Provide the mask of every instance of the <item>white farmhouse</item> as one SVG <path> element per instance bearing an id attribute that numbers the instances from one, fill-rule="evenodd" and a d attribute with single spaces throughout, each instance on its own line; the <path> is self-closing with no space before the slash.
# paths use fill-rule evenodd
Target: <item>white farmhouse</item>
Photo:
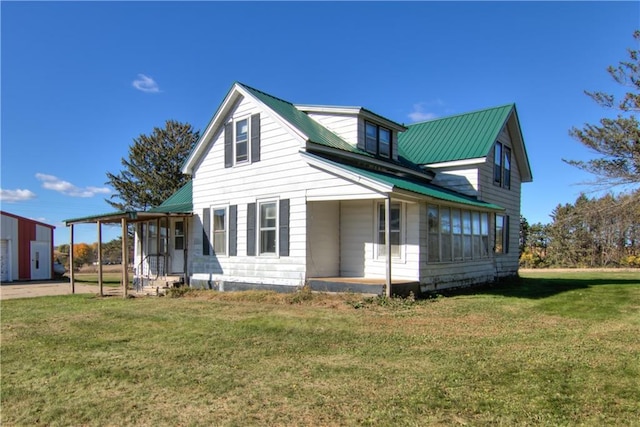
<path id="1" fill-rule="evenodd" d="M 221 290 L 268 289 L 290 292 L 308 284 L 313 290 L 391 293 L 421 292 L 488 282 L 517 274 L 521 183 L 533 180 L 516 110 L 513 104 L 405 126 L 360 107 L 296 105 L 240 83 L 233 84 L 182 168 L 193 179 L 162 205 L 147 212 L 130 212 L 70 220 L 66 223 L 123 221 L 136 223 L 135 266 L 141 285 L 158 278 L 167 282 L 180 278 L 191 286 Z"/>

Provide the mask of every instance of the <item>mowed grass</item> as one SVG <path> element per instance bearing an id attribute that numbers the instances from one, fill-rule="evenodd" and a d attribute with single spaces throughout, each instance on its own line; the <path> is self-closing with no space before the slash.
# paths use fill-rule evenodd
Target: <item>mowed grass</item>
<path id="1" fill-rule="evenodd" d="M 366 299 L 357 295 L 281 295 L 261 292 L 235 293 L 198 292 L 183 298 L 103 298 L 81 295 L 2 301 L 1 425 L 151 425 L 156 426 L 341 425 L 409 426 L 442 425 L 640 425 L 640 274 L 636 272 L 525 272 L 521 281 L 414 302 L 407 300 Z"/>

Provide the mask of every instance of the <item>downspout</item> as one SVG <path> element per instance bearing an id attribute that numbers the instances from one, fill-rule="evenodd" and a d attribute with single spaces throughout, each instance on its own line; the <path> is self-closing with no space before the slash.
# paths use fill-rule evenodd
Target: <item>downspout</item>
<path id="1" fill-rule="evenodd" d="M 386 264 L 386 274 L 385 293 L 387 297 L 391 297 L 392 293 L 391 287 L 392 283 L 392 267 L 390 229 L 391 206 L 390 193 L 385 200 L 385 242 Z"/>

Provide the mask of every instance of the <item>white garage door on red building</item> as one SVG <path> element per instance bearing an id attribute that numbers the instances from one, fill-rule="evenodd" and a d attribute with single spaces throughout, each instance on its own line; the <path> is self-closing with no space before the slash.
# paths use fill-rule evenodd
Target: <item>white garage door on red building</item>
<path id="1" fill-rule="evenodd" d="M 54 226 L 6 212 L 0 211 L 1 216 L 0 229 L 0 282 L 7 282 L 18 280 L 45 280 L 53 278 L 53 234 Z"/>

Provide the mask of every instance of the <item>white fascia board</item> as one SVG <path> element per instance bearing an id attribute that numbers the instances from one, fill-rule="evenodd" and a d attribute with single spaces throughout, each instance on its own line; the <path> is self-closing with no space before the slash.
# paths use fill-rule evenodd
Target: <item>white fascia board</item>
<path id="1" fill-rule="evenodd" d="M 361 110 L 361 107 L 345 106 L 314 105 L 294 104 L 297 109 L 304 112 L 320 113 L 339 114 L 359 114 Z"/>
<path id="2" fill-rule="evenodd" d="M 343 168 L 337 165 L 329 163 L 323 159 L 307 152 L 301 151 L 300 153 L 304 160 L 310 165 L 325 171 L 354 182 L 359 185 L 361 185 L 381 193 L 388 193 L 393 192 L 394 186 L 361 175 Z"/>
<path id="3" fill-rule="evenodd" d="M 310 138 L 300 130 L 284 119 L 272 109 L 265 104 L 259 99 L 254 96 L 249 92 L 245 90 L 242 86 L 238 86 L 238 90 L 243 94 L 243 96 L 251 98 L 257 104 L 261 107 L 263 111 L 268 111 L 271 118 L 273 119 L 286 129 L 302 144 L 306 143 Z"/>
<path id="4" fill-rule="evenodd" d="M 407 130 L 407 128 L 394 122 L 391 120 L 377 114 L 369 111 L 362 107 L 348 106 L 337 106 L 315 105 L 300 105 L 296 104 L 295 107 L 303 112 L 332 114 L 355 115 L 360 116 L 365 119 L 377 122 L 397 131 L 402 132 Z"/>
<path id="5" fill-rule="evenodd" d="M 239 86 L 235 83 L 231 90 L 228 92 L 220 106 L 212 118 L 202 134 L 196 145 L 185 162 L 182 169 L 183 173 L 192 175 L 194 166 L 196 165 L 214 134 L 221 124 L 226 116 L 231 106 L 235 103 L 238 98 L 239 92 Z"/>
<path id="6" fill-rule="evenodd" d="M 476 158 L 460 160 L 444 162 L 434 163 L 428 164 L 422 165 L 430 168 L 439 168 L 452 167 L 465 166 L 479 164 L 486 162 L 486 157 L 479 157 L 481 158 Z"/>

